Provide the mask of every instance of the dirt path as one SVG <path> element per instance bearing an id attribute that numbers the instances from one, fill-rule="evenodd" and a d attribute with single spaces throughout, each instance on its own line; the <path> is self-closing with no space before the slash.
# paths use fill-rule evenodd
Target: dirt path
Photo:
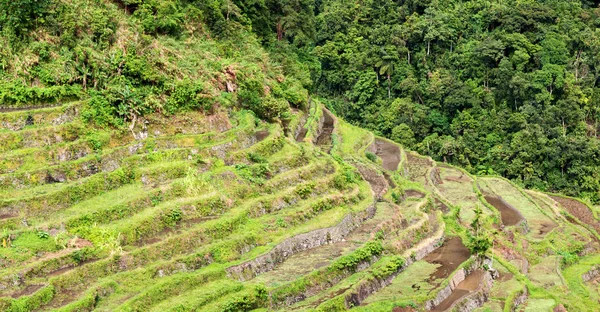
<path id="1" fill-rule="evenodd" d="M 592 212 L 587 206 L 582 203 L 578 201 L 573 199 L 556 196 L 549 195 L 552 199 L 556 201 L 562 206 L 571 214 L 577 218 L 582 222 L 589 225 L 595 229 L 598 234 L 600 234 L 600 222 L 594 216 Z"/>
<path id="2" fill-rule="evenodd" d="M 493 206 L 500 211 L 501 215 L 502 223 L 506 226 L 511 226 L 515 225 L 519 223 L 524 219 L 520 212 L 506 202 L 500 197 L 489 195 L 485 195 L 485 200 Z"/>
<path id="3" fill-rule="evenodd" d="M 329 153 L 332 147 L 332 133 L 334 129 L 334 119 L 331 113 L 323 108 L 323 123 L 321 131 L 319 135 L 316 140 L 316 144 L 322 148 L 328 153 Z"/>
<path id="4" fill-rule="evenodd" d="M 470 257 L 470 252 L 464 245 L 459 237 L 454 237 L 449 240 L 445 241 L 441 247 L 435 250 L 422 259 L 428 262 L 440 265 L 430 277 L 430 281 L 441 280 L 447 279 L 456 268 Z"/>
<path id="5" fill-rule="evenodd" d="M 400 148 L 396 145 L 384 140 L 377 138 L 373 144 L 370 149 L 375 150 L 375 154 L 382 159 L 382 167 L 387 170 L 396 171 L 400 162 L 401 158 Z"/>
<path id="6" fill-rule="evenodd" d="M 440 312 L 448 310 L 453 307 L 454 304 L 471 293 L 477 290 L 483 281 L 484 273 L 486 273 L 482 270 L 476 270 L 467 276 L 466 279 L 459 283 L 456 288 L 452 291 L 451 295 L 443 301 L 431 311 Z"/>

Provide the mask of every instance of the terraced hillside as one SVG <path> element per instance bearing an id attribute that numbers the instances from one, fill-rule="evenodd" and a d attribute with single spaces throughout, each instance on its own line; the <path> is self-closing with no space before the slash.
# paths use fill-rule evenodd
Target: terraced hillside
<path id="1" fill-rule="evenodd" d="M 104 130 L 89 127 L 79 119 L 80 103 L 38 109 L 0 112 L 0 238 L 0 311 L 222 311 L 273 310 L 444 311 L 596 311 L 600 308 L 599 275 L 600 222 L 598 211 L 577 199 L 525 190 L 500 177 L 475 177 L 459 169 L 418 155 L 373 134 L 342 121 L 314 101 L 308 112 L 295 111 L 289 124 L 265 123 L 248 111 L 218 112 L 208 115 L 196 112 L 182 113 L 168 118 L 150 115 L 130 131 Z"/>

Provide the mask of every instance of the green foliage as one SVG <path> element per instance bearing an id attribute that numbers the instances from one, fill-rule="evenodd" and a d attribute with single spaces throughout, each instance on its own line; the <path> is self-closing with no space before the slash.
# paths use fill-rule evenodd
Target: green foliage
<path id="1" fill-rule="evenodd" d="M 316 186 L 315 182 L 309 182 L 307 183 L 301 184 L 296 187 L 295 193 L 301 197 L 302 198 L 306 198 L 310 195 L 311 195 L 314 190 L 315 190 Z"/>
<path id="2" fill-rule="evenodd" d="M 48 239 L 50 237 L 48 232 L 43 231 L 39 231 L 36 233 L 39 238 L 42 239 Z"/>
<path id="3" fill-rule="evenodd" d="M 167 226 L 175 226 L 183 217 L 183 213 L 180 208 L 174 208 L 172 209 L 171 209 L 162 216 L 162 222 Z"/>
<path id="4" fill-rule="evenodd" d="M 343 165 L 342 170 L 338 173 L 334 179 L 333 183 L 335 188 L 342 190 L 346 189 L 353 184 L 354 184 L 361 180 L 359 175 L 354 168 L 347 165 Z"/>
<path id="5" fill-rule="evenodd" d="M 486 253 L 492 245 L 492 238 L 486 229 L 484 225 L 483 212 L 481 207 L 478 205 L 474 208 L 475 216 L 471 223 L 471 231 L 469 232 L 467 246 L 473 254 L 482 255 Z"/>
<path id="6" fill-rule="evenodd" d="M 366 152 L 366 154 L 365 154 L 368 160 L 369 159 L 371 161 L 375 163 L 377 163 L 377 159 L 378 161 L 377 155 L 374 155 L 376 154 L 370 152 Z"/>
<path id="7" fill-rule="evenodd" d="M 8 1 L 0 1 L 0 29 L 7 29 L 12 31 L 18 35 L 25 35 L 38 23 L 44 23 L 43 18 L 48 14 L 48 10 L 52 3 L 52 0 L 12 0 Z"/>

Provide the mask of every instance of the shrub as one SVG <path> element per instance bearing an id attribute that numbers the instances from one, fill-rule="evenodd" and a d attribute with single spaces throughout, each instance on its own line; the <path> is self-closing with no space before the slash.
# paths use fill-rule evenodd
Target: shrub
<path id="1" fill-rule="evenodd" d="M 377 163 L 377 157 L 374 153 L 368 152 L 366 152 L 366 158 L 375 163 Z"/>

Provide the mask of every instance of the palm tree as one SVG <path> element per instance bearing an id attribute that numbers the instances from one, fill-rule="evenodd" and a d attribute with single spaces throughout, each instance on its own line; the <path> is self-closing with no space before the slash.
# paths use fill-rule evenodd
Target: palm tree
<path id="1" fill-rule="evenodd" d="M 390 56 L 386 53 L 382 58 L 381 60 L 376 63 L 376 67 L 379 67 L 379 72 L 380 76 L 385 74 L 387 76 L 388 86 L 388 98 L 391 98 L 391 74 L 393 73 L 394 67 L 393 57 Z"/>

